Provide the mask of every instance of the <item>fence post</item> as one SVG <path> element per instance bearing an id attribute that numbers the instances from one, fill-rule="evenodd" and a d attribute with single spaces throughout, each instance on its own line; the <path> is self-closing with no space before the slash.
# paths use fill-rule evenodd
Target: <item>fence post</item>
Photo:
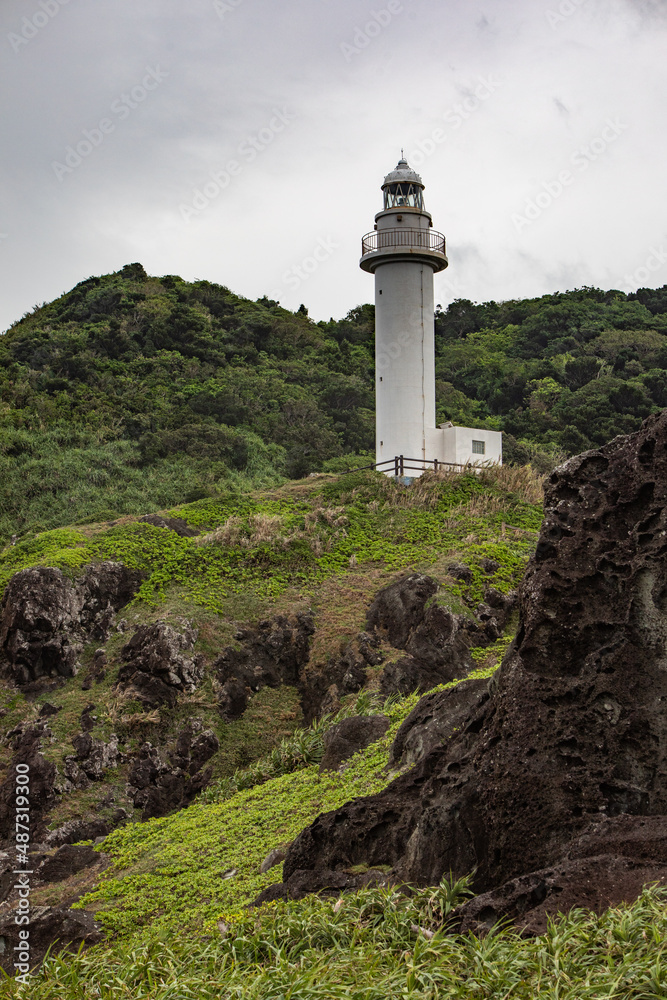
<path id="1" fill-rule="evenodd" d="M 398 456 L 395 456 L 395 461 L 394 459 L 395 467 L 395 476 L 398 477 L 399 475 L 399 460 Z"/>
<path id="2" fill-rule="evenodd" d="M 404 459 L 403 455 L 399 455 L 400 469 L 400 476 L 402 477 L 404 473 Z"/>

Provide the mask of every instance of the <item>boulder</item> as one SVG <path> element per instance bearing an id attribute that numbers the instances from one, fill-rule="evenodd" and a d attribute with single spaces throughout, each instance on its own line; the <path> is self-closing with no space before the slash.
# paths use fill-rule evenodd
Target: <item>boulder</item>
<path id="1" fill-rule="evenodd" d="M 324 742 L 325 752 L 320 765 L 320 771 L 331 770 L 336 770 L 342 762 L 348 759 L 360 750 L 375 742 L 383 736 L 389 727 L 389 719 L 383 715 L 349 717 L 334 726 L 324 734 Z"/>
<path id="2" fill-rule="evenodd" d="M 90 846 L 84 846 L 64 845 L 59 848 L 55 854 L 45 860 L 35 871 L 35 878 L 42 882 L 60 882 L 89 867 L 106 862 L 105 856 L 97 852 Z"/>
<path id="3" fill-rule="evenodd" d="M 119 671 L 117 685 L 130 698 L 134 698 L 151 708 L 165 704 L 174 706 L 179 693 L 193 693 L 203 678 L 204 668 L 204 657 L 188 655 L 196 642 L 197 632 L 189 628 L 182 633 L 163 621 L 148 625 L 140 626 L 129 641 L 121 648 L 120 655 L 123 662 Z"/>
<path id="4" fill-rule="evenodd" d="M 23 686 L 54 676 L 73 677 L 79 669 L 78 659 L 84 644 L 92 640 L 103 641 L 108 637 L 116 612 L 132 598 L 141 583 L 141 575 L 119 563 L 105 562 L 87 568 L 82 577 L 73 582 L 58 569 L 47 567 L 37 567 L 20 571 L 9 580 L 0 604 L 0 663 L 13 681 Z"/>
<path id="5" fill-rule="evenodd" d="M 551 475 L 545 489 L 545 517 L 537 547 L 520 590 L 519 630 L 490 686 L 488 699 L 476 703 L 457 732 L 379 794 L 352 802 L 320 817 L 296 838 L 283 864 L 286 881 L 297 871 L 340 870 L 357 863 L 392 864 L 394 875 L 418 884 L 436 884 L 447 871 L 459 876 L 475 870 L 475 890 L 487 893 L 512 880 L 559 865 L 572 844 L 607 818 L 667 815 L 667 565 L 667 417 L 667 410 L 646 420 L 639 431 L 568 461 Z"/>
<path id="6" fill-rule="evenodd" d="M 101 781 L 109 768 L 116 768 L 123 760 L 123 755 L 119 752 L 118 737 L 113 733 L 107 743 L 93 738 L 89 732 L 82 732 L 74 737 L 72 743 L 76 754 L 65 757 L 64 770 L 65 775 L 75 786 L 88 787 L 88 781 L 80 779 L 82 774 L 91 781 Z"/>

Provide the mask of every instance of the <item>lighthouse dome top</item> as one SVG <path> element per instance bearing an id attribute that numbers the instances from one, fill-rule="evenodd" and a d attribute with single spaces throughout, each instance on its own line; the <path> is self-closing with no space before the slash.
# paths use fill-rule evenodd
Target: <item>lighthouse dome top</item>
<path id="1" fill-rule="evenodd" d="M 405 158 L 401 157 L 395 169 L 386 175 L 383 186 L 393 183 L 402 182 L 417 184 L 423 187 L 423 182 L 421 176 L 411 168 Z"/>
<path id="2" fill-rule="evenodd" d="M 402 155 L 395 169 L 388 173 L 382 186 L 384 194 L 384 209 L 407 208 L 415 209 L 420 212 L 424 211 L 423 191 L 424 185 L 419 174 L 411 168 Z"/>

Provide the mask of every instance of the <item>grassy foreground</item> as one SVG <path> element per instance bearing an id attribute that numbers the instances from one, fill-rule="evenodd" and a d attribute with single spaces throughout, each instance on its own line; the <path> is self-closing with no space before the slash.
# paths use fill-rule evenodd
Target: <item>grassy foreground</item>
<path id="1" fill-rule="evenodd" d="M 414 695 L 382 706 L 392 723 L 385 737 L 347 762 L 342 771 L 318 774 L 322 730 L 302 730 L 286 689 L 258 694 L 247 718 L 221 728 L 239 743 L 255 737 L 257 746 L 241 769 L 230 749 L 212 786 L 189 808 L 161 819 L 132 823 L 111 833 L 102 846 L 112 865 L 75 905 L 91 910 L 110 933 L 109 944 L 79 955 L 49 959 L 27 988 L 8 980 L 0 983 L 0 996 L 56 1000 L 191 1000 L 341 998 L 552 998 L 560 1000 L 646 1000 L 667 995 L 667 892 L 649 889 L 633 906 L 611 910 L 599 918 L 578 910 L 554 922 L 544 936 L 528 941 L 503 928 L 483 940 L 446 932 L 449 910 L 467 894 L 465 881 L 424 890 L 408 898 L 393 890 L 364 890 L 335 901 L 316 898 L 249 911 L 245 907 L 266 886 L 281 879 L 280 866 L 262 875 L 259 866 L 269 851 L 297 835 L 318 814 L 388 785 L 388 752 L 396 730 L 418 699 Z M 74 576 L 93 559 L 116 558 L 145 571 L 146 579 L 138 598 L 123 613 L 130 623 L 184 613 L 201 628 L 200 650 L 210 656 L 233 635 L 233 625 L 305 601 L 314 606 L 317 628 L 310 660 L 320 663 L 363 626 L 364 607 L 375 589 L 406 569 L 430 572 L 442 582 L 438 599 L 463 612 L 481 598 L 486 584 L 506 591 L 520 580 L 541 519 L 539 484 L 525 471 L 506 468 L 477 476 L 427 477 L 408 491 L 375 474 L 308 480 L 261 493 L 207 499 L 172 511 L 204 532 L 193 540 L 132 520 L 43 533 L 0 552 L 0 579 L 28 565 L 56 565 Z M 107 684 L 95 690 L 99 716 L 94 735 L 106 738 L 112 725 L 130 752 L 142 741 L 148 724 L 114 704 L 115 649 L 125 638 L 118 636 L 107 645 L 111 663 Z M 63 709 L 52 721 L 57 740 L 46 752 L 59 761 L 87 695 L 73 678 L 51 696 Z M 510 635 L 491 646 L 472 651 L 483 675 L 494 671 Z M 6 690 L 6 727 L 29 711 L 21 696 Z M 62 888 L 48 885 L 34 891 L 34 906 L 56 905 Z M 466 563 L 473 576 L 465 585 L 447 573 L 452 559 Z M 197 694 L 196 710 L 207 721 L 215 716 L 215 698 Z M 175 731 L 194 706 L 185 703 L 160 724 Z M 345 708 L 349 712 L 378 710 L 371 690 Z M 267 731 L 281 741 L 267 756 Z M 106 791 L 106 779 L 90 792 L 98 798 Z M 75 808 L 98 808 L 92 798 Z M 287 718 L 282 731 L 270 720 Z M 125 778 L 109 774 L 121 790 Z"/>

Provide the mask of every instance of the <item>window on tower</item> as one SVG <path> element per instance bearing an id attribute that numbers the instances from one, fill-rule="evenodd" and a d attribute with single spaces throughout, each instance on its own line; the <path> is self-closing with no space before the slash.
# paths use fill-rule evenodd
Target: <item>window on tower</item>
<path id="1" fill-rule="evenodd" d="M 395 183 L 389 185 L 385 190 L 384 195 L 385 209 L 401 207 L 406 207 L 415 208 L 424 211 L 423 195 L 421 187 L 417 185 L 409 183 Z"/>

